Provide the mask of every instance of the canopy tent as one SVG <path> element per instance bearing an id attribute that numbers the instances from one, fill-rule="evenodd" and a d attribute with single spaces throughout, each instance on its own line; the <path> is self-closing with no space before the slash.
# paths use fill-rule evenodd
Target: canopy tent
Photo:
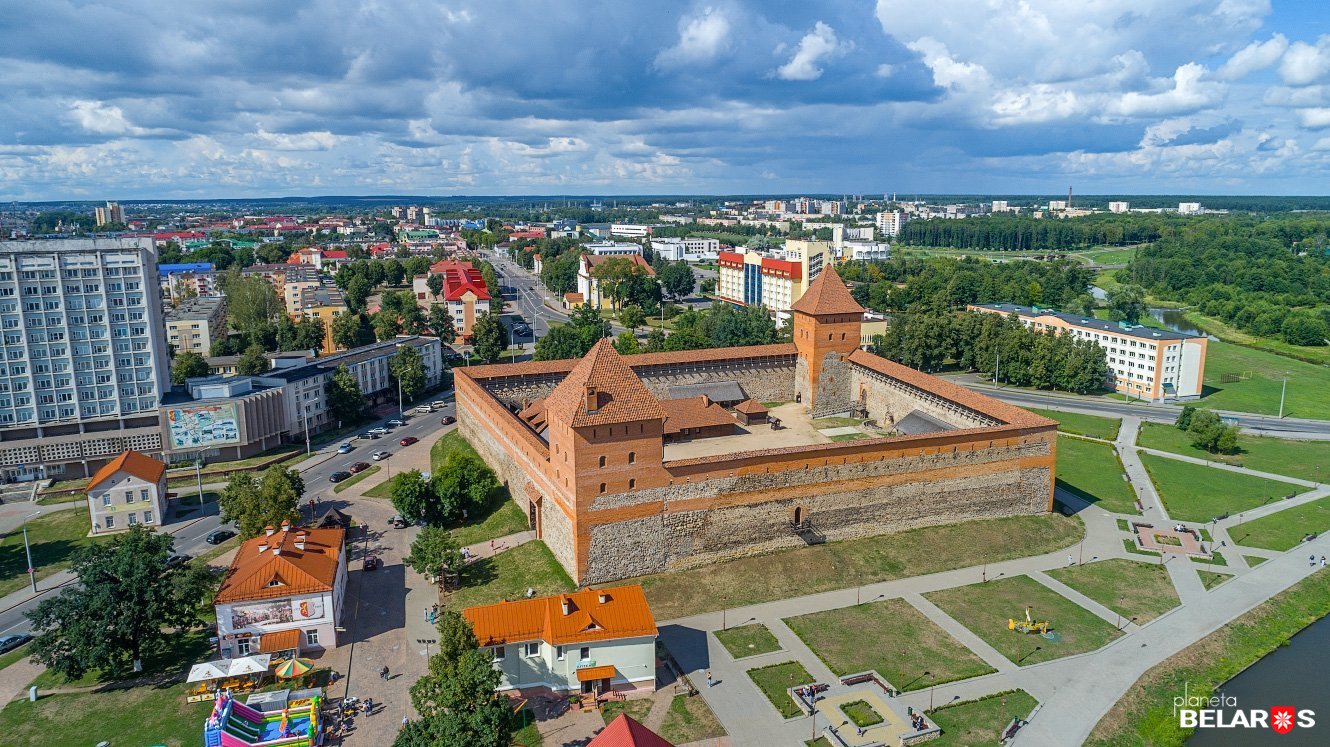
<path id="1" fill-rule="evenodd" d="M 231 659 L 224 659 L 196 664 L 191 667 L 187 681 L 191 683 L 208 680 L 262 673 L 268 670 L 271 656 L 267 654 Z"/>
<path id="2" fill-rule="evenodd" d="M 230 660 L 221 660 L 196 664 L 191 667 L 187 680 L 190 683 L 222 678 L 228 676 L 228 672 Z"/>
<path id="3" fill-rule="evenodd" d="M 265 673 L 268 671 L 272 656 L 268 654 L 256 655 L 232 659 L 228 676 L 236 676 Z"/>

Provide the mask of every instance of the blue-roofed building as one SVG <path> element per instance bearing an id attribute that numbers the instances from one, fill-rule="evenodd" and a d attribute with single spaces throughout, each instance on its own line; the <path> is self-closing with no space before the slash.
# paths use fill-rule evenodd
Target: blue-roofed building
<path id="1" fill-rule="evenodd" d="M 211 263 L 176 263 L 172 264 L 164 264 L 158 265 L 158 272 L 160 277 L 164 277 L 172 274 L 186 272 L 210 272 L 214 270 L 214 265 Z"/>

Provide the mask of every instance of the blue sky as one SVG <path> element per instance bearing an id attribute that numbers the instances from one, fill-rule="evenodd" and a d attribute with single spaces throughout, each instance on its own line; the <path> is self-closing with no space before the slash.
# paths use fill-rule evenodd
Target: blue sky
<path id="1" fill-rule="evenodd" d="M 431 2 L 412 0 L 123 0 L 100 2 L 0 0 L 0 200 L 234 197 L 330 194 L 581 194 L 858 192 L 1041 193 L 1208 193 L 1325 194 L 1330 161 L 1330 5 L 1312 0 L 887 0 L 645 2 L 548 0 Z"/>

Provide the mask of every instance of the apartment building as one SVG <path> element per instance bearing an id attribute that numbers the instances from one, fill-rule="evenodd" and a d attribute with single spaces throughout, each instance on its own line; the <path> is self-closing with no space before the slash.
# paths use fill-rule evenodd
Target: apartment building
<path id="1" fill-rule="evenodd" d="M 109 201 L 105 203 L 105 207 L 95 207 L 95 222 L 98 227 L 109 224 L 122 224 L 126 223 L 125 214 L 123 208 L 119 203 Z"/>
<path id="2" fill-rule="evenodd" d="M 737 304 L 749 306 L 761 305 L 775 312 L 785 312 L 800 298 L 820 272 L 835 260 L 830 243 L 823 241 L 788 240 L 782 248 L 763 253 L 752 251 L 719 253 L 717 294 L 721 299 Z"/>
<path id="3" fill-rule="evenodd" d="M 157 409 L 163 392 L 169 389 L 169 359 L 157 281 L 156 255 L 150 238 L 35 240 L 0 243 L 0 338 L 4 345 L 0 363 L 0 478 L 23 480 L 51 476 L 86 477 L 124 451 L 160 452 Z"/>
<path id="4" fill-rule="evenodd" d="M 635 254 L 642 255 L 642 246 L 636 243 L 626 242 L 602 241 L 604 242 L 591 242 L 585 245 L 584 249 L 594 255 L 599 256 L 623 256 Z"/>
<path id="5" fill-rule="evenodd" d="M 1130 210 L 1130 203 L 1125 201 L 1110 201 L 1108 204 L 1108 210 L 1112 213 L 1119 214 L 1128 213 Z"/>
<path id="6" fill-rule="evenodd" d="M 880 234 L 887 237 L 894 237 L 900 234 L 901 229 L 907 220 L 906 212 L 899 210 L 887 210 L 878 213 L 875 218 L 875 225 Z"/>
<path id="7" fill-rule="evenodd" d="M 201 296 L 188 299 L 165 311 L 164 320 L 168 342 L 177 354 L 183 352 L 194 352 L 204 356 L 208 355 L 214 342 L 225 337 L 227 329 L 225 298 L 219 297 L 205 297 Z"/>
<path id="8" fill-rule="evenodd" d="M 136 525 L 152 527 L 161 523 L 166 513 L 166 464 L 133 450 L 125 452 L 103 467 L 91 478 L 86 488 L 91 524 L 91 534 L 97 535 L 124 531 Z"/>
<path id="9" fill-rule="evenodd" d="M 243 275 L 262 277 L 272 283 L 283 304 L 284 309 L 289 316 L 299 315 L 301 308 L 301 294 L 305 288 L 316 288 L 323 284 L 319 271 L 311 265 L 278 263 L 254 265 L 241 270 Z"/>
<path id="10" fill-rule="evenodd" d="M 312 319 L 321 323 L 324 329 L 322 353 L 331 354 L 338 349 L 333 339 L 332 326 L 335 318 L 349 311 L 340 289 L 332 286 L 306 286 L 301 289 L 298 305 L 299 311 L 294 315 L 299 318 Z"/>
<path id="11" fill-rule="evenodd" d="M 1052 309 L 1000 303 L 969 305 L 968 310 L 984 313 L 1017 314 L 1026 326 L 1041 331 L 1063 331 L 1078 338 L 1092 340 L 1105 349 L 1110 375 L 1106 384 L 1119 392 L 1150 401 L 1197 398 L 1202 392 L 1208 338 L 1173 331 L 1060 313 Z"/>
<path id="12" fill-rule="evenodd" d="M 669 261 L 686 261 L 691 262 L 714 261 L 719 257 L 720 241 L 712 238 L 694 237 L 672 238 L 651 239 L 652 250 L 659 256 Z"/>
<path id="13" fill-rule="evenodd" d="M 159 265 L 158 276 L 163 298 L 174 302 L 197 296 L 203 297 L 220 296 L 221 292 L 219 283 L 220 273 L 215 272 L 212 263 L 180 263 Z"/>
<path id="14" fill-rule="evenodd" d="M 635 272 L 654 277 L 656 273 L 639 252 L 635 254 L 613 256 L 599 255 L 581 255 L 578 274 L 578 291 L 584 302 L 592 305 L 597 308 L 610 308 L 614 305 L 610 292 L 603 292 L 597 269 L 614 260 L 629 261 L 635 266 Z"/>

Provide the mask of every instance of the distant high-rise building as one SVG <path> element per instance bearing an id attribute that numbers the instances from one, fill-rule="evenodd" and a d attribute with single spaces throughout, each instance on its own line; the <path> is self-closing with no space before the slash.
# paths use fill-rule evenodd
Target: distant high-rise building
<path id="1" fill-rule="evenodd" d="M 123 208 L 116 202 L 107 201 L 104 207 L 99 207 L 95 208 L 95 222 L 98 227 L 109 224 L 123 224 L 126 222 Z"/>
<path id="2" fill-rule="evenodd" d="M 896 210 L 880 211 L 876 216 L 875 222 L 878 230 L 883 236 L 894 237 L 898 235 L 903 225 L 906 221 L 906 215 L 904 211 Z"/>
<path id="3" fill-rule="evenodd" d="M 1125 201 L 1112 201 L 1108 203 L 1108 210 L 1112 213 L 1127 213 L 1130 209 L 1130 203 Z"/>
<path id="4" fill-rule="evenodd" d="M 1200 203 L 1196 202 L 1190 202 L 1186 203 L 1179 203 L 1178 208 L 1178 213 L 1182 215 L 1198 215 L 1202 213 L 1203 209 Z"/>
<path id="5" fill-rule="evenodd" d="M 1048 204 L 1048 211 L 1063 211 L 1067 210 L 1069 206 L 1066 201 L 1054 200 L 1050 200 Z"/>
<path id="6" fill-rule="evenodd" d="M 991 212 L 997 213 L 998 212 L 1007 212 L 1009 209 L 1009 203 L 1005 200 L 993 200 L 991 206 Z"/>

